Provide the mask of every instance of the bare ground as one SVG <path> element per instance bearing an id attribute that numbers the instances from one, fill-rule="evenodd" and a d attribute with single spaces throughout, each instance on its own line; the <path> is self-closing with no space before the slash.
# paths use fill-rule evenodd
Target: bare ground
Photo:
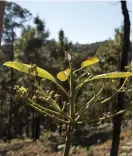
<path id="1" fill-rule="evenodd" d="M 35 142 L 29 139 L 15 139 L 10 142 L 12 143 L 8 143 L 0 142 L 0 156 L 62 156 L 63 154 L 63 149 L 64 137 L 59 137 L 58 133 L 49 133 L 51 134 L 46 134 L 40 138 L 40 139 Z M 70 156 L 109 156 L 111 145 L 111 137 L 112 131 L 108 130 L 104 129 L 100 129 L 98 130 L 93 134 L 89 135 L 89 132 L 84 136 L 80 138 L 77 142 L 73 140 L 73 145 L 71 150 L 70 151 Z M 123 126 L 121 134 L 121 138 L 119 152 L 119 156 L 131 156 L 132 154 L 132 130 L 131 121 L 129 121 L 127 125 L 128 126 Z"/>

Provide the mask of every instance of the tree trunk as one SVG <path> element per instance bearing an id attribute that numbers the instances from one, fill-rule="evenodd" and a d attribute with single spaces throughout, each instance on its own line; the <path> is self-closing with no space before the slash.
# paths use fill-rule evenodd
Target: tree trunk
<path id="1" fill-rule="evenodd" d="M 62 123 L 60 123 L 59 126 L 59 134 L 61 137 L 62 131 Z M 62 100 L 60 96 L 59 99 L 59 107 L 62 108 Z"/>
<path id="2" fill-rule="evenodd" d="M 12 114 L 13 100 L 14 86 L 14 75 L 12 67 L 10 71 L 11 71 L 10 75 L 11 73 L 11 82 L 10 97 L 10 103 L 9 116 L 8 131 L 8 139 L 10 143 L 11 138 L 11 134 L 12 120 Z M 12 33 L 10 47 L 10 60 L 13 61 L 14 59 L 14 49 L 13 45 L 14 39 L 14 32 L 12 27 L 11 29 Z"/>
<path id="3" fill-rule="evenodd" d="M 36 140 L 39 139 L 40 135 L 40 118 L 38 114 L 35 119 L 35 138 Z"/>
<path id="4" fill-rule="evenodd" d="M 3 23 L 4 15 L 5 5 L 5 1 L 0 1 L 0 44 L 1 46 L 1 41 L 3 28 Z"/>
<path id="5" fill-rule="evenodd" d="M 29 138 L 29 118 L 28 120 L 29 114 L 29 108 L 27 104 L 25 108 L 26 108 L 26 137 Z"/>
<path id="6" fill-rule="evenodd" d="M 121 62 L 121 66 L 120 70 L 123 71 L 125 71 L 125 68 L 124 68 L 128 63 L 128 54 L 130 46 L 130 21 L 128 12 L 126 4 L 126 1 L 121 1 L 121 5 L 122 13 L 124 17 L 124 31 L 123 44 L 123 48 Z M 122 114 L 120 115 L 118 115 L 113 118 L 113 133 L 112 144 L 110 156 L 118 156 L 118 152 L 120 141 L 121 124 L 122 118 Z M 118 99 L 115 110 L 117 112 L 123 109 L 124 101 L 124 92 L 122 92 L 118 94 L 117 101 Z M 120 79 L 120 83 L 119 85 L 121 86 L 123 84 L 124 80 L 125 79 Z"/>
<path id="7" fill-rule="evenodd" d="M 32 109 L 32 138 L 34 142 L 35 140 L 35 112 L 33 108 Z"/>

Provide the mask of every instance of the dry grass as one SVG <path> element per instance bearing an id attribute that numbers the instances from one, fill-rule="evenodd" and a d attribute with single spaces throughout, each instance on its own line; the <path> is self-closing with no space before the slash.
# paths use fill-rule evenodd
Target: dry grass
<path id="1" fill-rule="evenodd" d="M 46 134 L 45 137 L 43 136 L 44 138 L 35 142 L 32 142 L 32 140 L 22 140 L 16 139 L 12 140 L 10 144 L 8 143 L 0 143 L 0 155 L 3 156 L 61 156 L 63 155 L 63 151 L 54 152 L 51 143 L 50 139 L 46 138 Z M 77 146 L 70 155 L 73 156 L 109 156 L 111 145 L 111 139 L 107 140 L 103 143 L 96 144 L 92 146 L 91 150 L 88 150 L 87 147 L 84 148 L 80 146 Z M 132 151 L 131 147 L 131 143 L 132 137 L 131 139 L 132 131 L 131 126 L 128 126 L 130 127 L 124 129 L 124 130 L 121 134 L 121 139 L 119 151 L 119 155 L 124 152 L 128 152 L 128 156 L 131 155 Z M 53 134 L 54 138 L 55 136 L 57 140 L 60 138 L 58 137 L 60 136 Z M 51 134 L 47 135 L 50 137 L 53 135 Z M 54 144 L 54 141 L 53 142 Z"/>
<path id="2" fill-rule="evenodd" d="M 131 155 L 132 151 L 131 146 L 132 146 L 132 144 L 129 148 L 127 144 L 128 143 L 132 141 L 132 131 L 131 127 L 128 127 L 128 128 L 124 130 L 121 134 L 120 139 L 119 154 L 119 155 L 127 151 L 123 151 L 123 147 L 126 147 L 130 149 L 128 149 L 128 153 L 131 153 L 127 155 Z M 102 144 L 100 144 L 93 146 L 93 156 L 109 156 L 110 152 L 111 144 L 112 143 L 111 139 L 109 140 L 108 140 Z"/>

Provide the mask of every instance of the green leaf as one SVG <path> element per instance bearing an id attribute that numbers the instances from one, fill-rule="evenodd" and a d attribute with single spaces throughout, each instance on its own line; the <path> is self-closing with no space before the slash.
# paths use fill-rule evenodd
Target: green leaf
<path id="1" fill-rule="evenodd" d="M 68 78 L 70 74 L 70 69 L 66 69 L 65 71 L 62 71 L 57 74 L 57 78 L 61 81 L 66 81 Z"/>
<path id="2" fill-rule="evenodd" d="M 111 72 L 113 73 L 108 73 L 95 76 L 90 80 L 100 79 L 107 78 L 112 78 L 110 79 L 115 78 L 124 78 L 132 76 L 132 73 L 130 72 Z"/>
<path id="3" fill-rule="evenodd" d="M 86 61 L 82 62 L 81 67 L 83 68 L 89 66 L 98 62 L 99 62 L 99 59 L 96 57 L 91 57 L 93 58 L 88 58 Z"/>
<path id="4" fill-rule="evenodd" d="M 18 62 L 5 62 L 3 65 L 10 67 L 22 72 L 27 73 L 28 73 L 28 68 L 32 66 L 31 65 L 25 64 Z M 48 72 L 45 70 L 41 68 L 37 67 L 38 76 L 52 81 L 55 82 L 56 82 L 55 78 Z"/>

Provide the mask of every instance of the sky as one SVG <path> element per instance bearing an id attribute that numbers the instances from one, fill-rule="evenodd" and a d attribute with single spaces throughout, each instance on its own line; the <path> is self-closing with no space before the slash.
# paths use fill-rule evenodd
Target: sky
<path id="1" fill-rule="evenodd" d="M 37 15 L 39 15 L 41 19 L 45 21 L 46 25 L 46 29 L 49 29 L 50 33 L 50 39 L 53 38 L 58 39 L 58 33 L 60 29 L 63 29 L 67 38 L 74 43 L 78 42 L 82 44 L 91 43 L 92 43 L 105 40 L 111 38 L 113 38 L 114 34 L 114 30 L 115 28 L 119 28 L 122 24 L 123 22 L 123 18 L 121 8 L 121 3 L 118 1 L 64 1 L 41 1 L 37 0 L 31 1 L 32 0 L 26 1 L 22 1 L 16 0 L 18 1 L 14 1 L 22 7 L 27 9 L 32 13 L 34 18 Z M 132 11 L 132 1 L 127 1 L 127 6 L 129 11 Z M 131 24 L 132 22 L 132 12 L 129 12 L 130 16 Z M 32 20 L 28 22 L 28 24 L 33 25 L 33 24 Z M 20 33 L 17 29 L 17 34 L 21 34 Z M 115 4 L 117 5 L 112 5 Z"/>

